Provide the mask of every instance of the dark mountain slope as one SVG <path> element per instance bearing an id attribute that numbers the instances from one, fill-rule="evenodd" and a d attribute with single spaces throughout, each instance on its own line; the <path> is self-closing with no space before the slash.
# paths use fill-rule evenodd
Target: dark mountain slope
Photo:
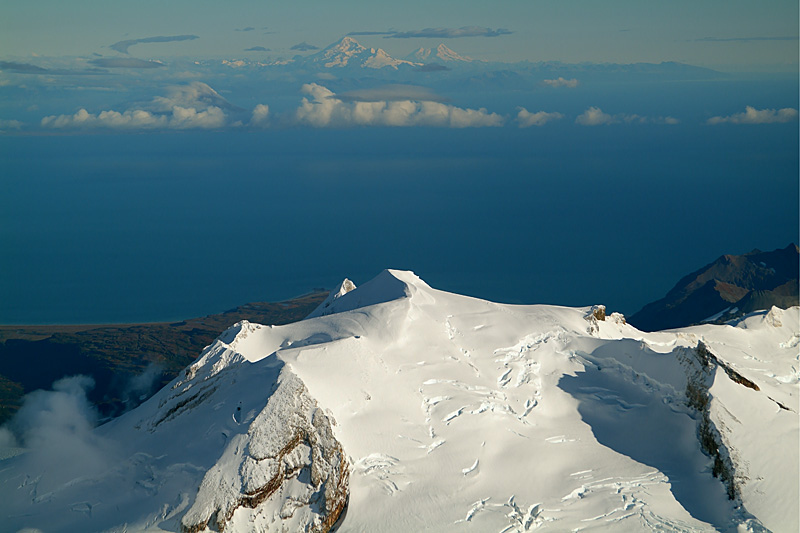
<path id="1" fill-rule="evenodd" d="M 132 325 L 0 326 L 0 424 L 9 419 L 20 406 L 23 395 L 37 389 L 49 389 L 53 382 L 63 377 L 81 374 L 92 377 L 96 383 L 88 398 L 99 410 L 102 417 L 113 416 L 133 407 L 170 381 L 225 329 L 241 320 L 267 324 L 287 324 L 303 319 L 325 299 L 329 293 L 322 291 L 279 303 L 260 302 L 247 304 L 219 314 L 172 323 L 136 324 Z M 147 370 L 150 379 L 140 379 Z"/>
<path id="2" fill-rule="evenodd" d="M 798 248 L 794 243 L 785 248 L 767 252 L 756 250 L 744 255 L 726 255 L 681 279 L 667 294 L 663 299 L 648 304 L 628 319 L 631 324 L 644 331 L 653 331 L 681 327 L 701 322 L 723 312 L 718 320 L 723 321 L 760 309 L 768 309 L 774 305 L 783 308 L 798 305 Z"/>

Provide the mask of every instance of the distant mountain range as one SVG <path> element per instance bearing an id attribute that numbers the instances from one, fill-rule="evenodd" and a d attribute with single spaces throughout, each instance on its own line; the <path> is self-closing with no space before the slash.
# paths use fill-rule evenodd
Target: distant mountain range
<path id="1" fill-rule="evenodd" d="M 767 252 L 756 250 L 744 255 L 726 255 L 681 279 L 665 297 L 647 305 L 638 312 L 628 318 L 629 323 L 641 330 L 652 331 L 681 327 L 704 322 L 722 323 L 757 310 L 768 309 L 773 306 L 787 308 L 798 304 L 798 247 L 794 243 L 785 248 Z"/>
<path id="2" fill-rule="evenodd" d="M 418 63 L 427 64 L 434 62 L 440 62 L 447 63 L 451 62 L 470 63 L 476 61 L 470 58 L 459 54 L 443 44 L 439 44 L 436 48 L 420 48 L 406 57 L 407 60 Z"/>
<path id="3" fill-rule="evenodd" d="M 486 61 L 471 58 L 461 54 L 442 43 L 432 48 L 420 48 L 401 58 L 395 58 L 381 48 L 373 48 L 364 46 L 351 36 L 347 36 L 315 53 L 274 60 L 254 59 L 224 60 L 223 64 L 236 68 L 261 68 L 293 71 L 297 69 L 309 70 L 336 71 L 336 75 L 362 75 L 368 71 L 372 77 L 391 77 L 399 71 L 408 72 L 435 73 L 446 75 L 447 71 L 455 71 L 455 76 L 488 74 L 490 78 L 501 81 L 510 77 L 517 81 L 578 74 L 587 77 L 600 78 L 624 74 L 636 77 L 679 79 L 704 79 L 721 76 L 717 71 L 677 62 L 619 64 L 615 63 L 564 63 L 559 61 L 521 62 L 510 63 Z"/>

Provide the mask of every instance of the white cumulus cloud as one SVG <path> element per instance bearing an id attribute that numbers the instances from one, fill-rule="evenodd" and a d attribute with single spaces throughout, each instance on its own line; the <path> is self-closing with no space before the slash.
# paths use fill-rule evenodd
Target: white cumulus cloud
<path id="1" fill-rule="evenodd" d="M 92 128 L 96 127 L 127 130 L 164 128 L 169 129 L 211 129 L 223 127 L 227 124 L 227 116 L 223 108 L 233 107 L 209 86 L 200 82 L 193 82 L 186 85 L 167 87 L 167 96 L 156 96 L 150 103 L 120 112 L 115 110 L 105 110 L 95 114 L 83 108 L 71 115 L 54 115 L 45 117 L 40 121 L 43 127 L 62 129 L 69 128 Z"/>
<path id="2" fill-rule="evenodd" d="M 269 121 L 269 109 L 268 105 L 262 104 L 258 104 L 254 109 L 250 120 L 250 124 L 258 126 L 264 126 L 268 125 Z"/>
<path id="3" fill-rule="evenodd" d="M 0 119 L 0 130 L 9 129 L 18 129 L 22 128 L 23 124 L 21 121 L 10 119 Z"/>
<path id="4" fill-rule="evenodd" d="M 520 107 L 516 119 L 516 120 L 520 128 L 525 128 L 533 126 L 542 126 L 553 120 L 558 120 L 563 118 L 563 114 L 556 112 L 549 112 L 541 111 L 534 113 L 529 112 L 527 109 Z"/>
<path id="5" fill-rule="evenodd" d="M 726 116 L 716 116 L 708 119 L 707 124 L 714 124 L 728 123 L 737 124 L 755 124 L 784 123 L 796 120 L 798 117 L 798 110 L 793 108 L 783 108 L 778 110 L 772 109 L 757 109 L 751 106 L 746 106 L 745 112 Z"/>
<path id="6" fill-rule="evenodd" d="M 579 83 L 577 79 L 566 79 L 562 77 L 558 77 L 557 79 L 545 79 L 542 83 L 551 87 L 558 88 L 562 87 L 573 88 L 577 87 Z"/>
<path id="7" fill-rule="evenodd" d="M 599 107 L 590 107 L 582 114 L 577 117 L 575 123 L 587 126 L 594 126 L 614 123 L 619 121 L 615 117 L 603 112 Z"/>
<path id="8" fill-rule="evenodd" d="M 226 117 L 223 111 L 215 106 L 202 111 L 193 108 L 185 108 L 176 105 L 169 114 L 158 114 L 139 109 L 128 110 L 121 113 L 113 110 L 103 111 L 97 114 L 90 113 L 84 108 L 72 115 L 47 116 L 41 120 L 42 127 L 61 128 L 85 128 L 98 127 L 118 129 L 143 129 L 166 128 L 172 129 L 211 128 L 217 128 L 225 125 Z"/>
<path id="9" fill-rule="evenodd" d="M 426 126 L 459 128 L 474 127 L 502 126 L 505 118 L 495 113 L 490 113 L 484 109 L 467 109 L 432 101 L 395 100 L 391 101 L 344 101 L 336 97 L 334 93 L 325 87 L 313 83 L 302 86 L 302 92 L 309 96 L 303 98 L 300 107 L 296 110 L 295 119 L 296 123 L 319 127 L 377 126 Z"/>

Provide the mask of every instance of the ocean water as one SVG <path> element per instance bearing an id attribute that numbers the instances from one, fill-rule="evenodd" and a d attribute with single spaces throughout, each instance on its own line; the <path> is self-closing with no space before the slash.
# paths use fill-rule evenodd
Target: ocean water
<path id="1" fill-rule="evenodd" d="M 0 323 L 117 323 L 174 320 L 218 312 L 251 301 L 286 299 L 318 287 L 332 287 L 346 276 L 361 284 L 386 268 L 412 269 L 434 287 L 498 301 L 574 305 L 603 304 L 628 314 L 662 295 L 683 276 L 724 254 L 782 247 L 798 239 L 798 124 L 740 127 L 638 125 L 585 128 L 566 122 L 544 128 L 460 130 L 416 129 L 289 130 L 128 134 L 22 135 L 0 137 Z"/>

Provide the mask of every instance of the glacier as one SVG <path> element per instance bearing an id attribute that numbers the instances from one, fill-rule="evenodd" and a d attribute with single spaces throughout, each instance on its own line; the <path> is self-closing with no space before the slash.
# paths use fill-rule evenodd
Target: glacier
<path id="1" fill-rule="evenodd" d="M 341 531 L 798 531 L 800 423 L 800 308 L 756 312 L 728 325 L 704 325 L 651 333 L 641 332 L 601 306 L 581 308 L 496 303 L 433 289 L 412 272 L 387 270 L 360 287 L 346 279 L 308 319 L 282 327 L 240 322 L 223 333 L 175 380 L 133 411 L 94 429 L 87 438 L 94 462 L 49 461 L 33 448 L 0 460 L 0 506 L 7 531 Z"/>

